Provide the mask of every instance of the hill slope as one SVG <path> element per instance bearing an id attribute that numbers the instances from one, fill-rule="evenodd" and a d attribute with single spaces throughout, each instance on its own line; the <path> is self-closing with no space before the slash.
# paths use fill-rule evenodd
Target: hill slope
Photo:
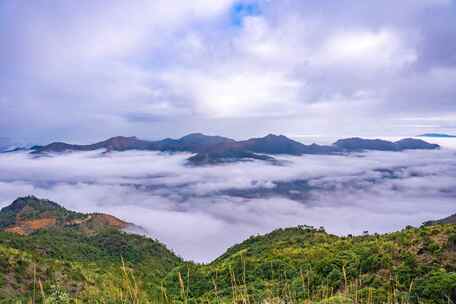
<path id="1" fill-rule="evenodd" d="M 437 220 L 433 220 L 425 222 L 424 225 L 430 226 L 431 225 L 448 224 L 456 224 L 456 214 L 454 214 L 450 216 L 442 219 Z"/>
<path id="2" fill-rule="evenodd" d="M 263 301 L 274 302 L 276 298 L 286 302 L 311 303 L 307 301 L 339 303 L 448 303 L 448 299 L 456 300 L 456 225 L 439 225 L 437 226 L 405 229 L 399 232 L 383 235 L 370 235 L 355 237 L 340 237 L 328 234 L 322 230 L 304 226 L 295 228 L 277 230 L 267 235 L 252 237 L 244 242 L 233 247 L 211 264 L 202 266 L 188 264 L 176 269 L 168 275 L 166 287 L 176 294 L 175 282 L 180 275 L 189 280 L 190 289 L 189 298 L 210 301 L 222 298 L 230 299 L 234 297 L 243 301 L 258 303 Z"/>
<path id="3" fill-rule="evenodd" d="M 391 234 L 339 237 L 308 226 L 276 230 L 266 235 L 254 236 L 230 249 L 210 264 L 201 265 L 183 261 L 158 242 L 142 236 L 127 234 L 120 230 L 128 224 L 114 217 L 82 214 L 67 210 L 55 203 L 33 197 L 19 198 L 0 212 L 0 297 L 6 303 L 27 302 L 35 297 L 38 304 L 42 300 L 41 291 L 49 299 L 62 296 L 89 303 L 313 303 L 434 303 L 443 304 L 456 300 L 456 224 L 439 224 L 415 228 L 411 227 Z M 39 220 L 45 218 L 54 218 L 53 222 L 22 234 L 11 228 L 26 221 Z M 60 299 L 50 303 L 71 303 Z"/>
<path id="4" fill-rule="evenodd" d="M 0 276 L 0 299 L 31 299 L 35 285 L 35 291 L 39 280 L 42 284 L 44 294 L 58 293 L 55 288 L 64 290 L 72 297 L 85 301 L 96 299 L 104 299 L 107 303 L 118 298 L 119 293 L 128 293 L 126 282 L 130 282 L 134 273 L 136 283 L 144 292 L 144 297 L 157 299 L 160 295 L 160 281 L 168 272 L 181 263 L 180 259 L 159 242 L 142 236 L 124 233 L 121 229 L 128 228 L 129 224 L 109 215 L 101 214 L 85 214 L 69 211 L 53 202 L 32 197 L 18 198 L 9 206 L 0 210 L 0 266 L 2 270 Z"/>
<path id="5" fill-rule="evenodd" d="M 86 214 L 70 211 L 51 201 L 41 199 L 31 196 L 17 199 L 10 205 L 0 210 L 0 230 L 15 233 L 21 235 L 29 235 L 41 229 L 51 229 L 55 230 L 69 227 L 80 230 L 87 234 L 91 232 L 94 233 L 103 228 L 125 229 L 132 225 L 110 215 L 97 213 L 93 214 Z"/>

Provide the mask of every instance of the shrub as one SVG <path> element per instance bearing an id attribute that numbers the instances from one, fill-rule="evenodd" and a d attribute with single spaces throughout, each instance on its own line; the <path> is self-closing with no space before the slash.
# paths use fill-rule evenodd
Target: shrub
<path id="1" fill-rule="evenodd" d="M 456 233 L 451 233 L 453 234 L 450 234 L 448 238 L 447 247 L 451 250 L 456 251 Z"/>
<path id="2" fill-rule="evenodd" d="M 450 302 L 447 300 L 450 299 L 454 302 L 456 301 L 455 297 L 456 285 L 456 273 L 452 272 L 447 272 L 442 269 L 440 270 L 434 271 L 420 279 L 417 280 L 416 285 L 416 294 L 415 298 L 422 298 L 433 299 L 436 303 L 440 303 L 442 304 Z"/>
<path id="3" fill-rule="evenodd" d="M 46 298 L 46 300 L 45 304 L 70 304 L 71 299 L 70 298 L 68 294 L 64 289 L 57 285 L 51 285 L 50 290 L 50 296 Z"/>

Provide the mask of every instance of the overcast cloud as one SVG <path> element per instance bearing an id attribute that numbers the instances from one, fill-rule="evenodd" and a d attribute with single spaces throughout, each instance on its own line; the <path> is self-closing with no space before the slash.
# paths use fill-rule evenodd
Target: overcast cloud
<path id="1" fill-rule="evenodd" d="M 40 143 L 58 139 L 80 142 L 87 142 L 115 135 L 137 135 L 145 138 L 176 137 L 192 131 L 198 131 L 242 138 L 269 133 L 351 135 L 413 135 L 429 131 L 454 132 L 456 128 L 456 7 L 454 0 L 355 1 L 248 0 L 142 1 L 129 2 L 117 1 L 42 1 L 22 2 L 6 0 L 0 2 L 0 131 L 0 136 Z"/>

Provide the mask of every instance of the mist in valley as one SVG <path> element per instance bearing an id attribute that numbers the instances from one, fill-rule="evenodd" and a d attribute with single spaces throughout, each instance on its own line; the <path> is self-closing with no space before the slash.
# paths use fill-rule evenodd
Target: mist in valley
<path id="1" fill-rule="evenodd" d="M 277 156 L 282 166 L 260 161 L 251 161 L 213 166 L 191 167 L 186 165 L 187 153 L 165 153 L 132 151 L 106 153 L 102 151 L 78 152 L 41 156 L 20 152 L 0 154 L 0 201 L 2 208 L 19 196 L 32 195 L 53 200 L 70 209 L 83 212 L 105 212 L 143 227 L 149 236 L 160 240 L 184 258 L 200 262 L 208 262 L 221 254 L 228 248 L 252 235 L 269 232 L 276 228 L 302 225 L 323 226 L 328 232 L 341 235 L 360 234 L 365 231 L 381 233 L 397 230 L 409 225 L 419 226 L 424 221 L 447 216 L 455 212 L 456 188 L 456 152 L 453 139 L 440 139 L 436 141 L 444 147 L 436 151 L 371 152 L 336 155 Z"/>

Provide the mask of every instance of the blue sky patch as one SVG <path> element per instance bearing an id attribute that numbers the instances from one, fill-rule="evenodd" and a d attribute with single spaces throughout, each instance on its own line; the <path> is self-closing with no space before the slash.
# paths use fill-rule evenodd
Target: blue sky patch
<path id="1" fill-rule="evenodd" d="M 261 12 L 258 4 L 256 3 L 244 3 L 240 2 L 232 6 L 231 13 L 231 19 L 233 24 L 237 26 L 243 25 L 242 24 L 244 17 L 249 16 L 256 16 L 261 14 Z"/>

